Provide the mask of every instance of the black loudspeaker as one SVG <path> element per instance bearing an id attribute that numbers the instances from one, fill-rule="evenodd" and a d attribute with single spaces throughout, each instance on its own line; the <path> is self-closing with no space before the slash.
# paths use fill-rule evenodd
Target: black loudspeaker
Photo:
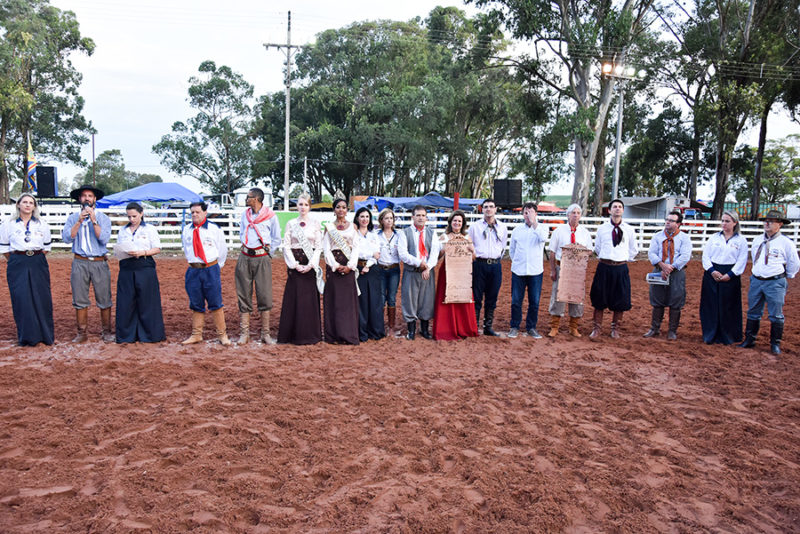
<path id="1" fill-rule="evenodd" d="M 522 206 L 522 180 L 517 180 L 503 179 L 505 180 L 496 179 L 494 182 L 494 199 L 497 206 L 504 208 L 515 208 Z"/>
<path id="2" fill-rule="evenodd" d="M 50 166 L 37 166 L 36 173 L 38 192 L 38 196 L 43 198 L 58 197 L 57 172 L 56 167 Z"/>

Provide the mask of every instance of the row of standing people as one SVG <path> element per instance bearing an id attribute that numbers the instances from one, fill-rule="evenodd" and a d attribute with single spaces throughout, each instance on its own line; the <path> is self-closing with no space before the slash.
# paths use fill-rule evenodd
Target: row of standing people
<path id="1" fill-rule="evenodd" d="M 358 211 L 352 223 L 347 220 L 347 203 L 341 198 L 334 202 L 335 221 L 325 229 L 308 215 L 311 200 L 306 194 L 298 200 L 299 218 L 288 222 L 282 246 L 288 275 L 277 341 L 305 345 L 322 341 L 351 343 L 384 337 L 383 311 L 386 307 L 389 331 L 396 333 L 396 296 L 403 262 L 402 315 L 412 340 L 418 331 L 424 338 L 455 339 L 478 335 L 477 319 L 484 308 L 483 334 L 494 336 L 494 313 L 502 280 L 501 262 L 507 237 L 506 225 L 495 218 L 496 206 L 490 198 L 483 203 L 483 218 L 467 230 L 466 216 L 457 210 L 450 215 L 445 233 L 440 236 L 427 224 L 427 211 L 420 205 L 412 211 L 412 225 L 398 232 L 394 226 L 394 213 L 385 209 L 379 217 L 380 228 L 374 232 L 371 213 L 365 208 Z M 122 256 L 117 284 L 116 336 L 111 332 L 111 296 L 106 244 L 112 230 L 107 216 L 93 209 L 103 192 L 85 185 L 70 194 L 83 208 L 68 218 L 61 237 L 74 248 L 71 282 L 78 334 L 73 342 L 86 341 L 90 283 L 101 314 L 103 340 L 157 342 L 165 339 L 158 281 L 153 256 L 161 251 L 157 230 L 143 221 L 141 205 L 133 203 L 127 209 L 129 224 L 119 231 L 118 254 Z M 35 197 L 23 194 L 17 201 L 17 218 L 7 221 L 0 230 L 0 249 L 9 258 L 8 279 L 20 344 L 53 343 L 52 311 L 47 264 L 43 256 L 50 249 L 49 229 L 39 216 Z M 732 343 L 741 340 L 741 276 L 747 261 L 747 241 L 739 234 L 736 213 L 726 212 L 722 219 L 722 231 L 708 239 L 703 252 L 704 277 L 700 311 L 704 342 Z M 263 192 L 256 187 L 249 192 L 240 227 L 242 245 L 235 276 L 240 322 L 239 343 L 249 342 L 253 288 L 262 322 L 262 341 L 270 343 L 269 314 L 272 307 L 271 256 L 281 242 L 277 216 L 263 204 Z M 201 342 L 206 306 L 211 313 L 221 342 L 229 345 L 222 306 L 220 271 L 228 254 L 222 230 L 207 220 L 205 203 L 191 205 L 192 223 L 182 230 L 184 252 L 189 263 L 184 282 L 193 315 L 191 335 L 184 344 Z M 788 221 L 776 212 L 765 217 L 765 233 L 753 243 L 754 262 L 745 346 L 753 346 L 764 304 L 769 307 L 772 351 L 778 354 L 783 326 L 782 304 L 787 280 L 797 272 L 797 254 L 793 244 L 778 232 Z M 611 337 L 618 337 L 623 312 L 630 309 L 630 282 L 626 265 L 638 254 L 633 228 L 622 221 L 623 203 L 616 199 L 609 204 L 610 219 L 598 229 L 594 250 L 600 260 L 590 293 L 594 309 L 592 339 L 600 336 L 604 309 L 612 310 Z M 523 297 L 529 297 L 525 329 L 530 337 L 539 338 L 537 326 L 547 228 L 538 224 L 535 204 L 523 206 L 524 222 L 512 232 L 510 243 L 512 296 L 509 338 L 519 335 Z M 681 213 L 669 213 L 663 230 L 653 237 L 647 257 L 668 284 L 649 287 L 653 321 L 645 337 L 658 336 L 665 309 L 670 309 L 668 338 L 674 340 L 685 300 L 685 267 L 691 256 L 691 241 L 680 229 Z M 556 227 L 550 240 L 551 293 L 549 337 L 556 337 L 562 316 L 568 312 L 570 333 L 578 338 L 583 306 L 556 301 L 562 246 L 573 242 L 592 249 L 592 236 L 580 223 L 580 206 L 572 205 L 567 209 L 568 223 Z M 443 252 L 442 244 L 457 235 L 466 236 L 473 256 L 472 286 L 475 304 L 445 304 L 446 262 L 442 261 L 437 285 L 434 270 Z M 322 329 L 319 307 L 320 292 L 324 294 L 325 325 Z M 318 261 L 324 251 L 327 274 L 324 278 Z M 757 262 L 764 247 L 763 264 Z"/>

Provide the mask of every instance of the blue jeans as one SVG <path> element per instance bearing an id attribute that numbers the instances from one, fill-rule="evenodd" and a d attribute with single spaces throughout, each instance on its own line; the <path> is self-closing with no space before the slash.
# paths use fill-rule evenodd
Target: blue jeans
<path id="1" fill-rule="evenodd" d="M 528 276 L 519 276 L 513 273 L 511 274 L 511 291 L 512 297 L 510 328 L 519 328 L 521 322 L 522 308 L 522 304 L 527 288 L 528 300 L 528 305 L 526 321 L 526 330 L 535 329 L 538 322 L 538 311 L 543 278 L 543 274 Z"/>
<path id="2" fill-rule="evenodd" d="M 383 297 L 383 306 L 396 307 L 396 299 L 400 278 L 400 267 L 398 266 L 391 269 L 384 269 L 376 265 L 377 266 L 372 267 L 378 269 L 381 274 L 381 294 Z"/>
<path id="3" fill-rule="evenodd" d="M 747 312 L 747 320 L 760 320 L 765 303 L 768 309 L 768 315 L 770 322 L 780 323 L 784 323 L 783 307 L 787 288 L 787 282 L 786 278 L 782 278 L 774 280 L 759 280 L 751 275 L 748 296 L 748 302 L 749 308 Z"/>

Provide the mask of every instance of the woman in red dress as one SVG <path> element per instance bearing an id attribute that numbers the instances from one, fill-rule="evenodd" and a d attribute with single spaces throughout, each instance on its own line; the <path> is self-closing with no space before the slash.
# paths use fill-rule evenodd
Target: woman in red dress
<path id="1" fill-rule="evenodd" d="M 439 270 L 439 274 L 436 286 L 436 293 L 434 309 L 434 316 L 433 337 L 437 340 L 454 340 L 478 336 L 478 331 L 473 302 L 444 304 L 447 274 L 446 269 L 446 256 Z M 444 243 L 458 235 L 462 236 L 469 240 L 465 215 L 461 210 L 456 210 L 449 216 L 446 231 L 441 239 Z M 474 255 L 474 248 L 470 240 L 469 249 Z M 445 253 L 443 245 L 440 254 Z"/>

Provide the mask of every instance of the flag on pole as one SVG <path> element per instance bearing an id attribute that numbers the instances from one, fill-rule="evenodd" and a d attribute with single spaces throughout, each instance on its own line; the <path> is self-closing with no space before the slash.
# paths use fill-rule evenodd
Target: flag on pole
<path id="1" fill-rule="evenodd" d="M 30 140 L 30 136 L 28 134 L 27 162 L 27 189 L 36 194 L 38 191 L 36 180 L 36 171 L 37 163 Z"/>

